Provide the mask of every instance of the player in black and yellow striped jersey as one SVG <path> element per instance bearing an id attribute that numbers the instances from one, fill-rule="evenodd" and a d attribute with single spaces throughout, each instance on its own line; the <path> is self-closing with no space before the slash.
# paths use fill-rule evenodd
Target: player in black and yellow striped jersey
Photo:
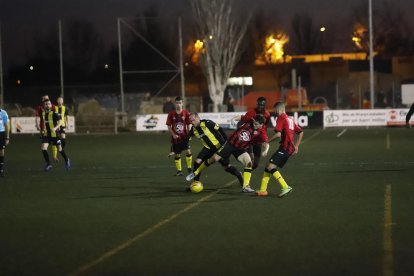
<path id="1" fill-rule="evenodd" d="M 201 120 L 197 113 L 191 113 L 189 119 L 192 127 L 189 133 L 189 137 L 195 137 L 199 139 L 203 145 L 202 150 L 198 154 L 196 159 L 193 164 L 193 170 L 197 170 L 198 167 L 205 161 L 211 157 L 226 143 L 227 139 L 226 135 L 224 131 L 219 125 L 214 122 L 210 120 Z M 225 170 L 227 172 L 237 177 L 239 181 L 240 185 L 243 185 L 243 178 L 240 172 L 233 166 L 229 162 L 228 158 L 219 161 Z M 200 177 L 199 173 L 194 179 L 195 181 L 199 181 Z"/>
<path id="2" fill-rule="evenodd" d="M 61 154 L 65 161 L 66 169 L 69 170 L 70 166 L 70 161 L 66 154 L 62 148 L 61 143 L 59 136 L 59 130 L 62 123 L 60 114 L 55 112 L 52 108 L 51 101 L 48 99 L 43 102 L 44 106 L 44 110 L 43 110 L 40 118 L 40 122 L 42 125 L 41 148 L 46 164 L 44 171 L 49 171 L 52 169 L 52 165 L 50 163 L 49 156 L 47 151 L 49 144 L 55 145 Z"/>
<path id="3" fill-rule="evenodd" d="M 59 97 L 57 100 L 57 105 L 53 107 L 55 112 L 60 114 L 61 118 L 61 125 L 59 131 L 59 136 L 61 143 L 62 149 L 65 149 L 66 141 L 66 128 L 68 120 L 68 111 L 67 107 L 63 104 L 64 102 L 63 97 Z M 57 156 L 58 151 L 56 146 L 52 145 L 52 149 L 53 157 L 54 161 L 58 162 L 59 161 Z"/>

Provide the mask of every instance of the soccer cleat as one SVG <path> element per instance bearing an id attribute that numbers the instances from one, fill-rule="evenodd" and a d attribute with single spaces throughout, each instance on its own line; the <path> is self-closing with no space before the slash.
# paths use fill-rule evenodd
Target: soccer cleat
<path id="1" fill-rule="evenodd" d="M 192 172 L 186 176 L 186 181 L 190 181 L 194 179 L 195 177 L 195 176 L 194 172 Z"/>
<path id="2" fill-rule="evenodd" d="M 48 164 L 47 164 L 44 169 L 45 172 L 50 172 L 48 171 L 52 170 L 52 165 Z"/>
<path id="3" fill-rule="evenodd" d="M 66 165 L 66 170 L 69 170 L 71 166 L 70 159 L 68 158 L 65 165 Z"/>
<path id="4" fill-rule="evenodd" d="M 173 175 L 176 176 L 182 176 L 183 175 L 182 171 L 178 171 Z"/>
<path id="5" fill-rule="evenodd" d="M 245 193 L 251 193 L 256 191 L 254 190 L 248 185 L 242 189 L 242 192 Z"/>
<path id="6" fill-rule="evenodd" d="M 175 153 L 174 152 L 170 152 L 167 156 L 168 158 L 175 155 Z"/>
<path id="7" fill-rule="evenodd" d="M 266 191 L 256 191 L 256 196 L 261 197 L 263 197 L 268 196 L 268 192 Z"/>
<path id="8" fill-rule="evenodd" d="M 279 195 L 278 197 L 282 197 L 291 192 L 292 191 L 292 187 L 288 186 L 287 188 L 283 189 L 282 190 L 282 191 Z"/>

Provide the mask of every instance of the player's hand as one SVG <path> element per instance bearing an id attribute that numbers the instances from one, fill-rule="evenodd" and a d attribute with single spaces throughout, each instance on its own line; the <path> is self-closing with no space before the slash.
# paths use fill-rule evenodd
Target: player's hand
<path id="1" fill-rule="evenodd" d="M 295 149 L 294 154 L 297 154 L 298 153 L 299 147 L 297 146 L 295 146 Z"/>

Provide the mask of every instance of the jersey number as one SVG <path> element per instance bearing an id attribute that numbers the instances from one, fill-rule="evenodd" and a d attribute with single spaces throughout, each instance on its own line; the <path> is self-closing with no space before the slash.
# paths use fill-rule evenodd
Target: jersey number
<path id="1" fill-rule="evenodd" d="M 292 130 L 294 130 L 294 123 L 292 119 L 290 118 L 288 118 L 289 129 Z"/>

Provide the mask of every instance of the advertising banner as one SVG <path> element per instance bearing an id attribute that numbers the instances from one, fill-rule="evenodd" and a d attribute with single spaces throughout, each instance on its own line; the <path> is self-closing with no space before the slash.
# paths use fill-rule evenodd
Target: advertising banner
<path id="1" fill-rule="evenodd" d="M 11 120 L 11 133 L 16 134 L 26 134 L 39 133 L 39 130 L 36 129 L 35 118 L 36 117 L 12 117 Z M 75 117 L 73 116 L 68 116 L 68 122 L 66 128 L 66 133 L 74 133 L 75 131 Z"/>
<path id="2" fill-rule="evenodd" d="M 167 114 L 150 114 L 148 115 L 137 115 L 136 120 L 136 131 L 167 131 L 168 129 L 166 125 Z M 323 113 L 319 111 L 316 112 L 302 112 L 288 113 L 301 128 L 312 127 L 323 127 Z M 207 119 L 211 120 L 220 125 L 224 129 L 228 129 L 233 130 L 237 128 L 237 123 L 231 119 L 236 116 L 240 116 L 245 114 L 245 112 L 227 112 L 223 113 L 199 113 L 201 119 Z M 274 128 L 276 123 L 276 118 L 274 112 L 271 116 L 271 119 L 268 128 Z"/>
<path id="3" fill-rule="evenodd" d="M 324 127 L 348 127 L 371 126 L 392 126 L 405 125 L 405 117 L 409 109 L 373 109 L 367 110 L 327 110 L 323 112 L 324 123 Z"/>

